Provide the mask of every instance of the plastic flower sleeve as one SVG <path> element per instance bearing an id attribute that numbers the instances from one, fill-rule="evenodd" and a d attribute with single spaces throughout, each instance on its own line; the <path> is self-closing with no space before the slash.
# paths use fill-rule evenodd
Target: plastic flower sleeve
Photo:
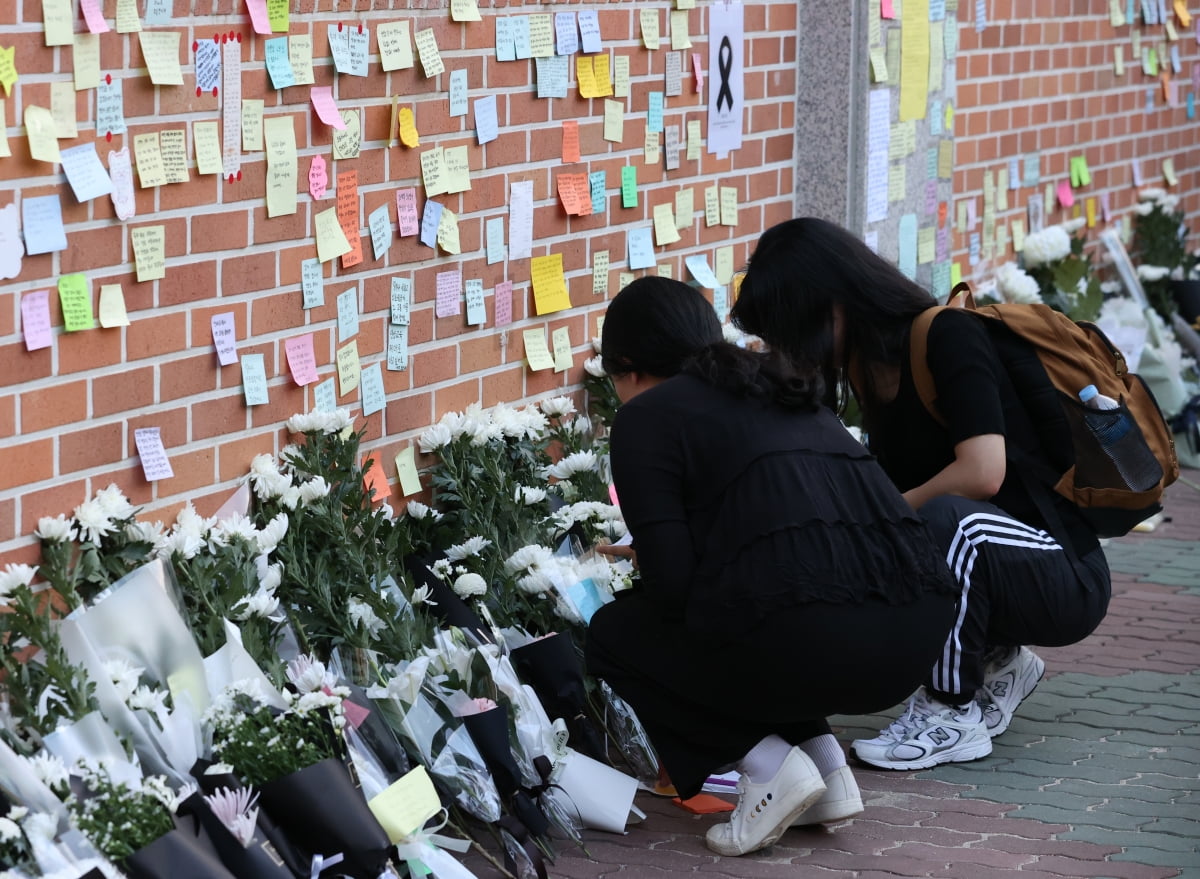
<path id="1" fill-rule="evenodd" d="M 48 786 L 39 778 L 30 765 L 0 738 L 0 791 L 3 795 L 33 811 L 38 811 L 52 814 L 61 821 L 66 820 L 66 810 L 64 805 Z"/>
<path id="2" fill-rule="evenodd" d="M 613 691 L 607 682 L 601 681 L 600 688 L 604 704 L 605 727 L 608 734 L 616 743 L 618 751 L 636 777 L 653 788 L 658 780 L 660 761 L 646 731 L 630 705 Z"/>

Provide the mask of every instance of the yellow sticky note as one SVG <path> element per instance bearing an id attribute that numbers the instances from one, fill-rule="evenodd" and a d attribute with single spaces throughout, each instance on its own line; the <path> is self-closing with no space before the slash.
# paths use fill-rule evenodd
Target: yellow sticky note
<path id="1" fill-rule="evenodd" d="M 404 776 L 367 802 L 368 806 L 388 835 L 391 843 L 401 843 L 424 825 L 428 820 L 439 812 L 441 807 L 437 793 L 424 767 L 419 765 Z"/>
<path id="2" fill-rule="evenodd" d="M 55 163 L 60 161 L 60 157 L 53 117 L 49 110 L 33 105 L 26 105 L 24 118 L 30 151 L 33 158 L 40 161 Z"/>
<path id="3" fill-rule="evenodd" d="M 526 359 L 531 370 L 537 371 L 554 368 L 554 360 L 547 346 L 544 328 L 523 330 L 523 337 Z"/>
<path id="4" fill-rule="evenodd" d="M 481 17 L 477 5 L 476 0 L 451 0 L 451 16 L 452 20 L 458 22 L 481 21 Z"/>
<path id="5" fill-rule="evenodd" d="M 593 71 L 598 97 L 611 96 L 613 92 L 609 57 L 607 53 L 602 53 L 593 57 Z"/>
<path id="6" fill-rule="evenodd" d="M 670 11 L 671 43 L 672 50 L 681 50 L 691 48 L 692 44 L 690 38 L 688 10 L 676 10 Z"/>
<path id="7" fill-rule="evenodd" d="M 99 320 L 101 327 L 107 328 L 125 326 L 129 324 L 122 288 L 120 284 L 101 285 L 99 307 Z"/>
<path id="8" fill-rule="evenodd" d="M 904 0 L 900 33 L 900 80 L 899 121 L 925 118 L 928 94 L 930 54 L 929 0 Z"/>
<path id="9" fill-rule="evenodd" d="M 190 181 L 186 152 L 186 129 L 163 130 L 160 134 L 160 149 L 166 183 L 185 183 Z"/>
<path id="10" fill-rule="evenodd" d="M 673 267 L 671 263 L 659 263 L 656 267 L 656 273 L 658 277 L 669 278 L 674 278 Z"/>
<path id="11" fill-rule="evenodd" d="M 412 68 L 413 58 L 409 21 L 399 21 L 380 24 L 376 29 L 381 65 L 384 72 Z"/>
<path id="12" fill-rule="evenodd" d="M 297 208 L 297 149 L 293 121 L 290 115 L 269 118 L 265 123 L 267 173 L 266 177 L 268 217 L 296 214 Z"/>
<path id="13" fill-rule="evenodd" d="M 51 106 L 50 110 L 54 125 L 55 137 L 59 139 L 68 139 L 77 137 L 76 112 L 76 97 L 73 83 L 65 81 L 50 82 Z"/>
<path id="14" fill-rule="evenodd" d="M 340 109 L 339 114 L 343 122 L 343 129 L 333 129 L 333 153 L 335 159 L 347 159 L 358 158 L 360 153 L 362 136 L 361 131 L 361 116 L 358 109 Z"/>
<path id="15" fill-rule="evenodd" d="M 950 284 L 952 288 L 962 281 L 961 265 L 957 262 L 953 262 L 951 265 L 951 273 Z"/>
<path id="16" fill-rule="evenodd" d="M 738 221 L 738 199 L 736 187 L 720 187 L 720 224 L 727 226 L 736 226 Z"/>
<path id="17" fill-rule="evenodd" d="M 938 146 L 938 155 L 937 174 L 940 179 L 948 179 L 952 176 L 953 170 L 953 141 L 949 140 L 940 140 Z"/>
<path id="18" fill-rule="evenodd" d="M 422 487 L 415 462 L 415 447 L 410 445 L 395 456 L 396 469 L 403 496 L 408 496 L 419 493 Z"/>
<path id="19" fill-rule="evenodd" d="M 660 160 L 660 152 L 659 133 L 647 129 L 645 133 L 644 150 L 644 160 L 646 165 L 657 165 Z"/>
<path id="20" fill-rule="evenodd" d="M 531 276 L 535 302 L 535 314 L 541 315 L 569 309 L 571 305 L 563 271 L 562 253 L 545 256 L 536 256 L 531 258 Z"/>
<path id="21" fill-rule="evenodd" d="M 713 185 L 705 188 L 704 192 L 705 214 L 705 223 L 706 227 L 712 227 L 720 224 L 720 194 L 718 186 Z"/>
<path id="22" fill-rule="evenodd" d="M 242 99 L 241 133 L 242 151 L 247 152 L 257 152 L 263 150 L 263 119 L 264 101 L 260 99 Z"/>
<path id="23" fill-rule="evenodd" d="M 135 160 L 141 189 L 165 185 L 167 180 L 157 132 L 134 135 L 134 144 Z"/>
<path id="24" fill-rule="evenodd" d="M 455 213 L 448 208 L 444 208 L 441 214 L 437 231 L 437 242 L 443 251 L 450 254 L 461 254 L 461 248 L 458 221 Z"/>
<path id="25" fill-rule="evenodd" d="M 311 85 L 315 83 L 312 54 L 312 37 L 308 34 L 297 34 L 288 36 L 288 59 L 293 72 L 293 78 L 296 85 Z"/>
<path id="26" fill-rule="evenodd" d="M 91 329 L 95 327 L 92 306 L 90 286 L 87 277 L 82 274 L 62 275 L 57 283 L 65 330 L 69 332 Z"/>
<path id="27" fill-rule="evenodd" d="M 165 227 L 161 225 L 134 228 L 130 230 L 132 248 L 135 259 L 137 282 L 144 282 L 165 278 Z"/>
<path id="28" fill-rule="evenodd" d="M 619 100 L 605 99 L 604 120 L 604 131 L 603 136 L 604 140 L 617 143 L 621 143 L 623 139 L 624 123 L 624 104 Z"/>
<path id="29" fill-rule="evenodd" d="M 444 151 L 444 165 L 446 177 L 446 193 L 456 193 L 469 191 L 471 187 L 469 157 L 469 151 L 467 146 L 448 147 Z"/>
<path id="30" fill-rule="evenodd" d="M 674 212 L 673 205 L 669 203 L 654 205 L 653 216 L 656 244 L 661 246 L 681 241 L 677 227 Z"/>
<path id="31" fill-rule="evenodd" d="M 635 275 L 631 272 L 620 272 L 618 278 L 618 291 L 623 289 L 635 280 Z M 599 328 L 597 332 L 602 332 Z"/>
<path id="32" fill-rule="evenodd" d="M 620 55 L 615 58 L 614 83 L 614 95 L 617 97 L 628 97 L 630 93 L 630 60 L 628 56 Z"/>
<path id="33" fill-rule="evenodd" d="M 184 85 L 179 59 L 180 33 L 169 31 L 141 31 L 139 35 L 140 45 L 151 81 L 156 85 Z"/>
<path id="34" fill-rule="evenodd" d="M 74 37 L 73 64 L 74 86 L 75 90 L 79 91 L 98 87 L 100 80 L 100 50 L 99 35 L 90 33 L 76 33 Z"/>
<path id="35" fill-rule="evenodd" d="M 420 154 L 420 160 L 423 181 L 426 191 L 426 195 L 430 197 L 448 192 L 445 167 L 444 148 L 436 147 Z"/>
<path id="36" fill-rule="evenodd" d="M 358 388 L 361 372 L 361 366 L 357 346 L 357 340 L 353 339 L 345 345 L 337 349 L 336 356 L 339 384 L 339 395 L 344 395 Z"/>
<path id="37" fill-rule="evenodd" d="M 413 111 L 410 107 L 401 107 L 398 112 L 398 124 L 400 140 L 407 147 L 412 148 L 420 145 L 419 133 L 415 124 L 415 117 Z"/>
<path id="38" fill-rule="evenodd" d="M 876 45 L 869 50 L 869 54 L 871 77 L 872 82 L 877 83 L 886 83 L 888 80 L 888 70 L 886 60 L 886 54 L 884 48 Z"/>
<path id="39" fill-rule="evenodd" d="M 11 149 L 7 137 L 6 125 L 6 100 L 0 97 L 0 157 L 11 157 Z"/>
<path id="40" fill-rule="evenodd" d="M 529 15 L 530 37 L 530 49 L 533 57 L 550 57 L 555 55 L 553 17 L 547 14 Z"/>
<path id="41" fill-rule="evenodd" d="M 593 255 L 592 268 L 593 272 L 592 287 L 593 295 L 607 295 L 610 265 L 609 250 L 596 251 Z"/>
<path id="42" fill-rule="evenodd" d="M 434 77 L 444 72 L 444 63 L 439 51 L 433 29 L 428 28 L 416 32 L 415 39 L 419 57 L 426 77 Z"/>
<path id="43" fill-rule="evenodd" d="M 70 46 L 73 42 L 73 28 L 74 20 L 71 0 L 42 0 L 41 5 L 42 9 L 46 46 Z"/>
<path id="44" fill-rule="evenodd" d="M 332 260 L 351 251 L 351 247 L 342 228 L 338 219 L 336 207 L 332 207 L 317 213 L 314 218 L 316 231 L 318 258 L 322 263 Z"/>
<path id="45" fill-rule="evenodd" d="M 936 228 L 931 226 L 918 229 L 918 264 L 925 264 L 932 263 L 935 258 L 935 240 Z"/>
<path id="46" fill-rule="evenodd" d="M 127 33 L 140 32 L 141 24 L 136 0 L 117 0 L 116 14 L 115 19 L 117 33 Z"/>
<path id="47" fill-rule="evenodd" d="M 1168 185 L 1175 186 L 1178 181 L 1175 170 L 1174 163 L 1172 158 L 1166 158 L 1162 164 L 1162 174 Z"/>
<path id="48" fill-rule="evenodd" d="M 699 119 L 692 119 L 687 122 L 687 147 L 686 158 L 690 161 L 696 161 L 700 159 L 701 155 L 702 138 L 701 131 L 701 125 Z"/>
<path id="49" fill-rule="evenodd" d="M 0 46 L 0 85 L 3 85 L 6 95 L 11 95 L 12 88 L 20 78 L 16 67 L 15 58 L 15 46 L 7 47 Z"/>
<path id="50" fill-rule="evenodd" d="M 716 249 L 715 256 L 715 265 L 714 272 L 720 284 L 727 285 L 731 283 L 734 273 L 734 250 L 732 246 L 723 246 Z"/>
<path id="51" fill-rule="evenodd" d="M 1025 232 L 1024 221 L 1020 219 L 1014 219 L 1011 223 L 1011 232 L 1014 252 L 1022 252 L 1024 248 Z"/>
<path id="52" fill-rule="evenodd" d="M 565 372 L 574 367 L 574 363 L 568 327 L 559 327 L 552 332 L 552 341 L 555 372 Z"/>
<path id="53" fill-rule="evenodd" d="M 659 19 L 658 9 L 644 7 L 639 10 L 640 25 L 643 43 L 646 49 L 657 50 L 660 44 Z"/>
<path id="54" fill-rule="evenodd" d="M 888 202 L 895 202 L 903 201 L 907 195 L 906 172 L 906 167 L 902 164 L 896 164 L 889 167 L 888 190 Z"/>
<path id="55" fill-rule="evenodd" d="M 1173 6 L 1176 13 L 1182 26 L 1186 28 L 1191 27 L 1192 18 L 1186 0 L 1174 0 Z"/>
<path id="56" fill-rule="evenodd" d="M 594 98 L 599 96 L 599 91 L 596 84 L 593 64 L 591 56 L 579 55 L 576 58 L 576 72 L 577 84 L 580 96 L 584 98 Z"/>
<path id="57" fill-rule="evenodd" d="M 683 230 L 691 227 L 694 217 L 694 189 L 686 188 L 676 192 L 675 196 L 674 217 L 677 230 Z"/>
<path id="58" fill-rule="evenodd" d="M 193 124 L 193 141 L 198 174 L 222 174 L 222 151 L 217 121 L 198 121 Z"/>
<path id="59" fill-rule="evenodd" d="M 1124 55 L 1123 46 L 1117 45 L 1113 47 L 1113 65 L 1114 75 L 1119 76 L 1123 76 L 1125 72 Z"/>

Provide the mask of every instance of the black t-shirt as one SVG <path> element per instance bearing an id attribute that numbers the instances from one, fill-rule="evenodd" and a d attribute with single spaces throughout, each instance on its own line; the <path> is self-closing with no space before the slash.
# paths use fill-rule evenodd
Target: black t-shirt
<path id="1" fill-rule="evenodd" d="M 932 417 L 921 401 L 913 381 L 907 344 L 902 360 L 899 390 L 893 401 L 872 406 L 865 420 L 869 444 L 886 472 L 902 492 L 924 483 L 954 460 L 954 445 L 976 435 L 1001 434 L 1009 444 L 1041 459 L 1042 453 L 1029 415 L 998 356 L 982 319 L 965 312 L 951 310 L 940 313 L 931 323 L 927 343 L 927 360 L 937 391 L 937 408 L 947 423 L 945 428 Z M 1019 469 L 1009 462 L 1001 489 L 989 500 L 1019 520 L 1044 530 L 1055 531 L 1041 514 Z M 1034 488 L 1053 504 L 1066 532 L 1054 534 L 1060 541 L 1069 540 L 1079 556 L 1099 546 L 1094 533 L 1074 506 L 1049 489 Z"/>
<path id="2" fill-rule="evenodd" d="M 781 608 L 812 602 L 848 603 L 875 597 L 893 604 L 908 603 L 928 591 L 953 591 L 953 581 L 929 533 L 862 444 L 854 440 L 829 410 L 793 411 L 763 400 L 738 397 L 691 376 L 679 375 L 643 392 L 618 409 L 612 431 L 612 469 L 621 509 L 634 541 L 642 584 L 665 618 L 685 620 L 690 631 L 715 636 L 743 633 Z"/>

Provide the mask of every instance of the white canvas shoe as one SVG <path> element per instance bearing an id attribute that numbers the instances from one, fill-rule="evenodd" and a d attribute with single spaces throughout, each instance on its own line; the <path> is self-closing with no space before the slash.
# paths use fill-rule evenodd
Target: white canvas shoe
<path id="1" fill-rule="evenodd" d="M 826 788 L 825 792 L 794 820 L 792 826 L 799 826 L 834 823 L 854 817 L 862 813 L 864 809 L 860 791 L 849 766 L 843 765 L 824 777 Z"/>
<path id="2" fill-rule="evenodd" d="M 768 782 L 756 784 L 743 774 L 738 782 L 739 800 L 729 822 L 712 825 L 706 835 L 706 844 L 713 851 L 724 856 L 738 856 L 764 848 L 774 843 L 812 803 L 825 792 L 826 786 L 811 759 L 798 748 L 793 747 L 773 778 Z"/>

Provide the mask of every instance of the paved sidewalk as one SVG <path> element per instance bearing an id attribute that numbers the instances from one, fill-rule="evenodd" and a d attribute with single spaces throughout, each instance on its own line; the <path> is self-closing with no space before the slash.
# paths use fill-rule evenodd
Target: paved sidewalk
<path id="1" fill-rule="evenodd" d="M 1093 635 L 1077 646 L 1037 651 L 1046 659 L 1046 676 L 985 760 L 915 772 L 891 772 L 854 767 L 867 807 L 862 816 L 829 829 L 790 830 L 775 846 L 744 858 L 720 858 L 704 848 L 703 833 L 715 818 L 691 815 L 666 801 L 641 794 L 639 804 L 649 817 L 624 836 L 587 832 L 588 857 L 564 843 L 549 875 L 569 879 L 597 877 L 668 877 L 686 874 L 739 877 L 812 877 L 1001 879 L 1015 872 L 1048 879 L 1118 877 L 1133 879 L 1200 875 L 1200 471 L 1190 470 L 1168 492 L 1165 521 L 1149 534 L 1132 534 L 1106 546 L 1113 574 L 1113 597 L 1107 618 Z M 887 711 L 879 716 L 834 719 L 840 741 L 873 735 L 895 715 Z M 472 858 L 471 865 L 481 879 L 496 872 Z"/>

